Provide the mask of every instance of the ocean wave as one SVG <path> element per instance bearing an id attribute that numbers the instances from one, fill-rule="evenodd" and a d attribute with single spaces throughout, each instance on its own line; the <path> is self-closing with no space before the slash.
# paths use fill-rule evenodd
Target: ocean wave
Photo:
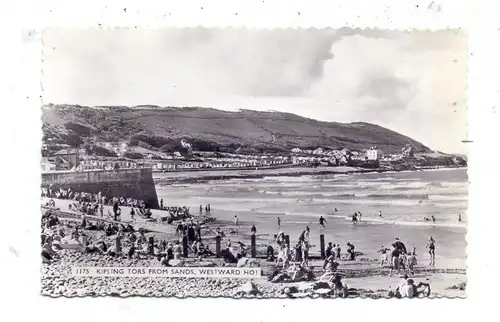
<path id="1" fill-rule="evenodd" d="M 429 198 L 430 200 L 437 201 L 468 201 L 468 195 L 460 194 L 453 194 L 449 195 L 430 195 Z"/>
<path id="2" fill-rule="evenodd" d="M 391 206 L 410 207 L 419 206 L 425 203 L 427 206 L 427 203 L 423 200 L 401 199 L 393 199 L 389 200 L 385 199 L 358 199 L 352 198 L 354 199 L 340 199 L 332 200 L 332 203 L 339 204 L 354 204 L 361 205 L 384 206 Z"/>
<path id="3" fill-rule="evenodd" d="M 418 221 L 402 220 L 387 218 L 373 218 L 369 217 L 369 218 L 362 217 L 361 223 L 383 224 L 396 225 L 410 226 L 425 227 L 437 227 L 460 228 L 466 228 L 466 223 L 448 222 L 447 221 L 443 222 L 436 222 L 436 223 L 425 221 Z M 352 220 L 352 216 L 326 214 L 330 217 L 338 218 L 340 219 L 344 219 L 348 221 Z"/>

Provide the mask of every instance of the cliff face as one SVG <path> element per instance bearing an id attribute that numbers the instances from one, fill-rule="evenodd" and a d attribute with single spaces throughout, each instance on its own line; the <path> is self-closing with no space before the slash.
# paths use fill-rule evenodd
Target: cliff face
<path id="1" fill-rule="evenodd" d="M 158 208 L 159 206 L 151 168 L 141 168 L 139 169 L 122 169 L 106 171 L 99 170 L 95 171 L 76 172 L 60 172 L 42 173 L 42 187 L 47 187 L 51 185 L 56 189 L 61 188 L 65 189 L 70 188 L 74 191 L 79 192 L 83 192 L 96 194 L 100 192 L 104 195 L 110 197 L 129 197 L 145 201 L 148 206 L 152 208 Z"/>
<path id="2" fill-rule="evenodd" d="M 147 148 L 160 149 L 176 148 L 182 138 L 198 150 L 213 151 L 242 147 L 260 151 L 288 151 L 294 147 L 305 148 L 323 147 L 336 149 L 341 148 L 356 150 L 362 150 L 375 145 L 387 153 L 400 152 L 404 146 L 409 145 L 417 152 L 426 152 L 430 151 L 426 146 L 412 139 L 390 130 L 373 124 L 360 122 L 352 123 L 323 122 L 298 116 L 293 114 L 277 112 L 262 112 L 246 110 L 235 112 L 222 111 L 209 108 L 185 107 L 184 108 L 143 106 L 130 108 L 126 107 L 107 107 L 93 108 L 65 105 L 51 105 L 42 108 L 43 112 L 42 116 L 45 141 L 74 145 L 82 144 L 82 138 L 91 137 L 99 141 L 114 142 L 126 140 L 133 145 L 141 145 Z"/>

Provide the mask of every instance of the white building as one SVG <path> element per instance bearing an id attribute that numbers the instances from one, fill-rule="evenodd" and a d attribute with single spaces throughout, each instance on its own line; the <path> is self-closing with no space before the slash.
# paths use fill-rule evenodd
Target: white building
<path id="1" fill-rule="evenodd" d="M 56 165 L 52 163 L 44 162 L 42 162 L 41 165 L 41 170 L 42 172 L 46 172 L 55 171 L 56 169 Z"/>
<path id="2" fill-rule="evenodd" d="M 372 147 L 366 151 L 366 156 L 367 160 L 378 160 L 380 152 L 376 147 Z"/>

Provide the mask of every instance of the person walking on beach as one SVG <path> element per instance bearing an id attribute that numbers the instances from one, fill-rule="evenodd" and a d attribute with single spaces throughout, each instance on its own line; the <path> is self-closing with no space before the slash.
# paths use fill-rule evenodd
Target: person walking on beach
<path id="1" fill-rule="evenodd" d="M 308 266 L 309 252 L 309 244 L 308 242 L 304 242 L 302 246 L 302 264 L 305 268 L 306 267 Z"/>
<path id="2" fill-rule="evenodd" d="M 277 220 L 277 224 L 279 231 L 281 227 L 281 220 L 278 216 Z"/>
<path id="3" fill-rule="evenodd" d="M 399 258 L 400 254 L 400 251 L 395 242 L 392 244 L 391 261 L 391 266 L 389 274 L 389 276 L 391 276 L 393 272 L 393 270 L 397 270 L 398 274 L 400 273 L 400 262 Z"/>
<path id="4" fill-rule="evenodd" d="M 131 220 L 135 222 L 136 221 L 135 217 L 135 213 L 134 208 L 131 208 L 130 214 Z"/>
<path id="5" fill-rule="evenodd" d="M 202 205 L 200 205 L 199 210 L 199 215 L 202 215 L 203 213 L 203 209 Z"/>
<path id="6" fill-rule="evenodd" d="M 362 215 L 362 213 L 360 212 L 358 212 L 358 220 L 361 221 Z"/>
<path id="7" fill-rule="evenodd" d="M 458 222 L 462 222 L 462 219 L 461 214 L 458 214 Z"/>
<path id="8" fill-rule="evenodd" d="M 234 217 L 234 221 L 236 228 L 238 234 L 239 226 L 239 220 L 236 214 Z"/>
<path id="9" fill-rule="evenodd" d="M 321 227 L 326 229 L 325 222 L 326 224 L 326 219 L 322 216 L 320 216 L 319 221 L 320 228 Z"/>
<path id="10" fill-rule="evenodd" d="M 336 255 L 336 259 L 339 260 L 341 259 L 341 249 L 340 244 L 337 244 L 337 247 L 335 249 Z"/>
<path id="11" fill-rule="evenodd" d="M 305 241 L 309 242 L 309 238 L 310 230 L 309 226 L 306 226 L 304 238 L 305 238 Z"/>
<path id="12" fill-rule="evenodd" d="M 383 217 L 382 212 L 380 209 L 379 213 L 379 217 L 382 218 Z"/>
<path id="13" fill-rule="evenodd" d="M 99 208 L 101 219 L 103 217 L 104 209 L 103 204 L 101 204 Z"/>
<path id="14" fill-rule="evenodd" d="M 328 242 L 328 245 L 325 250 L 325 258 L 327 258 L 331 256 L 334 252 L 334 248 L 333 250 L 334 245 L 332 245 L 332 242 Z"/>
<path id="15" fill-rule="evenodd" d="M 414 275 L 414 268 L 416 264 L 417 266 L 417 260 L 416 255 L 412 253 L 408 253 L 407 260 L 408 269 L 408 273 L 411 275 Z"/>
<path id="16" fill-rule="evenodd" d="M 347 251 L 349 255 L 349 259 L 351 260 L 355 260 L 355 251 L 354 253 L 355 246 L 349 242 L 347 244 Z"/>
<path id="17" fill-rule="evenodd" d="M 434 216 L 432 214 L 431 218 L 434 224 L 436 223 L 436 220 Z"/>
<path id="18" fill-rule="evenodd" d="M 429 249 L 430 261 L 429 266 L 435 267 L 435 241 L 431 235 L 429 238 L 429 243 L 425 247 Z"/>
<path id="19" fill-rule="evenodd" d="M 160 209 L 164 210 L 162 209 L 164 209 L 163 204 L 163 199 L 161 199 L 160 202 Z"/>
<path id="20" fill-rule="evenodd" d="M 407 251 L 405 244 L 403 242 L 402 243 L 398 237 L 396 237 L 394 243 L 395 247 L 398 248 L 399 251 L 402 252 L 406 253 Z"/>

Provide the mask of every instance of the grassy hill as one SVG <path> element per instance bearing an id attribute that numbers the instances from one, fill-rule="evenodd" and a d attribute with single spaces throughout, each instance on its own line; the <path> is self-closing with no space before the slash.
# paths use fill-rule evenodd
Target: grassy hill
<path id="1" fill-rule="evenodd" d="M 121 142 L 126 141 L 132 146 L 139 146 L 153 150 L 171 151 L 180 147 L 180 140 L 183 139 L 192 144 L 194 149 L 204 151 L 222 151 L 243 147 L 262 152 L 287 151 L 295 147 L 304 148 L 345 148 L 353 150 L 362 150 L 374 145 L 386 152 L 400 152 L 403 146 L 410 144 L 416 152 L 430 152 L 426 146 L 410 138 L 377 125 L 363 122 L 349 123 L 323 122 L 283 112 L 262 112 L 247 110 L 232 112 L 217 110 L 212 108 L 139 106 L 133 107 L 87 107 L 72 105 L 49 105 L 42 107 L 43 137 L 45 143 L 75 146 L 82 144 L 84 138 L 91 138 L 99 142 Z"/>

